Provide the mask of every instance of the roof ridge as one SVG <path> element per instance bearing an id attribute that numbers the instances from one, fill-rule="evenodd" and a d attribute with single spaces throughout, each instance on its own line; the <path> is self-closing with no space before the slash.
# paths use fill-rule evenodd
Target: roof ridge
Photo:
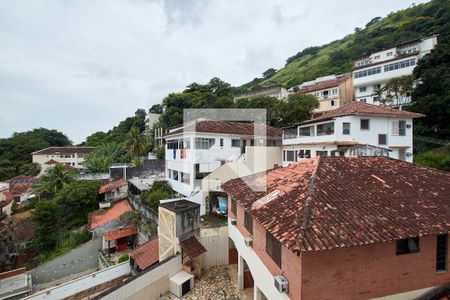
<path id="1" fill-rule="evenodd" d="M 313 200 L 313 196 L 316 190 L 316 186 L 317 172 L 319 165 L 322 161 L 322 159 L 318 157 L 317 161 L 318 160 L 313 170 L 310 178 L 309 183 L 308 189 L 303 211 L 298 215 L 299 232 L 297 236 L 297 242 L 296 240 L 297 247 L 296 251 L 300 251 L 301 247 L 300 245 L 301 241 L 305 238 L 311 219 L 312 204 Z"/>

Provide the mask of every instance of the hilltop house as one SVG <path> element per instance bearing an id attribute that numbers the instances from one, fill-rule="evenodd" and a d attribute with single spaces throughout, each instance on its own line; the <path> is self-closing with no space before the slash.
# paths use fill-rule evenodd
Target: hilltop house
<path id="1" fill-rule="evenodd" d="M 355 97 L 357 101 L 374 104 L 380 104 L 376 90 L 384 87 L 389 80 L 402 76 L 411 75 L 419 59 L 430 52 L 438 44 L 438 36 L 434 35 L 429 37 L 414 40 L 398 45 L 397 46 L 360 57 L 355 60 L 353 72 L 353 83 L 355 90 Z M 411 100 L 410 95 L 405 95 L 393 100 L 389 105 L 399 107 L 409 104 Z"/>
<path id="2" fill-rule="evenodd" d="M 315 80 L 305 82 L 296 89 L 298 93 L 314 95 L 319 100 L 320 106 L 312 112 L 315 115 L 319 115 L 324 112 L 338 108 L 353 101 L 354 95 L 352 81 L 352 76 L 345 74 L 341 75 L 333 75 L 316 78 Z"/>
<path id="3" fill-rule="evenodd" d="M 171 131 L 165 136 L 166 142 L 166 179 L 175 191 L 185 196 L 188 196 L 200 190 L 202 185 L 202 179 L 219 167 L 227 162 L 240 161 L 246 160 L 247 150 L 247 146 L 278 147 L 281 143 L 281 130 L 271 127 L 263 125 L 257 126 L 251 123 L 224 121 L 199 120 L 186 126 L 175 129 Z M 202 205 L 202 216 L 205 210 L 204 205 Z"/>
<path id="4" fill-rule="evenodd" d="M 305 158 L 320 156 L 381 155 L 412 162 L 413 144 L 413 118 L 422 117 L 423 115 L 381 106 L 374 105 L 361 102 L 351 102 L 338 109 L 329 111 L 318 117 L 301 123 L 296 126 L 283 129 L 283 165 Z"/>
<path id="5" fill-rule="evenodd" d="M 36 177 L 20 175 L 9 179 L 5 182 L 8 184 L 9 192 L 15 202 L 21 204 L 29 199 L 34 197 L 33 190 L 33 186 L 36 180 Z"/>
<path id="6" fill-rule="evenodd" d="M 384 299 L 397 299 L 393 295 L 411 299 L 422 294 L 426 289 L 449 282 L 448 241 L 450 210 L 448 203 L 450 173 L 445 172 L 385 157 L 363 157 L 318 157 L 242 178 L 234 179 L 224 184 L 223 189 L 229 194 L 228 233 L 238 252 L 238 268 L 237 279 L 240 289 L 244 288 L 244 268 L 248 269 L 253 280 L 255 299 L 367 299 L 392 295 Z M 254 192 L 253 185 L 263 185 L 268 189 L 264 192 Z M 399 294 L 409 292 L 408 297 Z"/>
<path id="7" fill-rule="evenodd" d="M 279 100 L 284 100 L 288 97 L 289 93 L 287 89 L 280 85 L 273 85 L 275 86 L 265 87 L 259 88 L 248 91 L 244 91 L 239 93 L 235 95 L 234 100 L 235 101 L 239 99 L 247 98 L 251 98 L 263 96 L 272 97 L 276 98 Z"/>
<path id="8" fill-rule="evenodd" d="M 62 164 L 79 169 L 83 168 L 84 159 L 86 155 L 92 152 L 97 148 L 94 147 L 49 147 L 32 153 L 32 159 L 33 163 L 38 163 L 41 167 L 41 174 L 43 173 L 54 164 L 58 163 Z"/>

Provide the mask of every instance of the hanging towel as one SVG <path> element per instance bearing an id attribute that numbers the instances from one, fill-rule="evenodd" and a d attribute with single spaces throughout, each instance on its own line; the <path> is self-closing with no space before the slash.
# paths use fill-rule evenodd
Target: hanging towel
<path id="1" fill-rule="evenodd" d="M 173 159 L 176 159 L 176 149 L 173 149 Z"/>

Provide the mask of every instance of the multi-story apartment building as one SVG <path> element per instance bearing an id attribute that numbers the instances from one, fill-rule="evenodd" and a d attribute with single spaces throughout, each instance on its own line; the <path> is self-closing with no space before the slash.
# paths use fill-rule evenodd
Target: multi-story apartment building
<path id="1" fill-rule="evenodd" d="M 197 191 L 201 189 L 202 183 L 202 179 L 225 163 L 245 160 L 247 146 L 280 146 L 281 142 L 281 130 L 267 126 L 262 125 L 259 127 L 251 123 L 222 121 L 199 120 L 186 126 L 174 129 L 165 136 L 166 144 L 166 155 L 165 159 L 166 163 L 166 179 L 175 191 L 185 196 L 191 195 L 193 191 Z"/>
<path id="2" fill-rule="evenodd" d="M 38 163 L 41 167 L 41 174 L 45 172 L 49 168 L 58 163 L 78 169 L 82 169 L 85 156 L 93 151 L 97 148 L 93 147 L 50 147 L 32 153 L 32 159 L 33 163 Z"/>
<path id="3" fill-rule="evenodd" d="M 266 173 L 261 173 L 228 181 L 222 187 L 228 194 L 228 233 L 234 247 L 230 247 L 237 257 L 237 281 L 240 289 L 252 286 L 245 281 L 253 283 L 254 299 L 374 299 L 382 296 L 384 300 L 403 299 L 416 299 L 431 288 L 447 283 L 450 279 L 448 253 L 449 243 L 448 239 L 450 211 L 448 205 L 450 173 L 384 157 L 325 157 L 315 158 L 292 164 L 287 167 L 270 170 Z M 251 187 L 265 183 L 267 192 L 255 192 Z"/>
<path id="4" fill-rule="evenodd" d="M 357 101 L 374 104 L 380 104 L 376 91 L 383 88 L 389 80 L 402 76 L 411 75 L 419 59 L 430 52 L 438 44 L 438 35 L 415 40 L 384 50 L 360 57 L 355 60 L 353 75 L 353 83 L 355 90 L 355 97 Z M 387 104 L 397 107 L 409 104 L 411 100 L 410 95 L 404 95 Z"/>
<path id="5" fill-rule="evenodd" d="M 145 128 L 145 133 L 148 135 L 154 124 L 158 122 L 160 115 L 160 114 L 153 113 L 149 111 L 146 115 L 144 120 Z"/>
<path id="6" fill-rule="evenodd" d="M 319 101 L 320 107 L 313 111 L 314 115 L 319 115 L 324 112 L 338 108 L 352 101 L 354 97 L 354 89 L 352 83 L 352 79 L 351 75 L 344 74 L 346 75 L 333 75 L 321 77 L 309 82 L 305 82 L 296 89 L 298 93 L 314 95 Z"/>
<path id="7" fill-rule="evenodd" d="M 422 117 L 423 115 L 386 107 L 360 102 L 352 102 L 335 110 L 329 111 L 319 117 L 303 122 L 296 126 L 283 129 L 283 165 L 306 158 L 321 156 L 380 155 L 412 162 L 413 144 L 413 118 Z"/>

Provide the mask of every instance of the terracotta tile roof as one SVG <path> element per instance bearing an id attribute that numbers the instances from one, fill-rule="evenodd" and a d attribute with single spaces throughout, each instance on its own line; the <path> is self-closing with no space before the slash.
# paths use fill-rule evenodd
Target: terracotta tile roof
<path id="1" fill-rule="evenodd" d="M 136 249 L 130 253 L 130 257 L 137 265 L 141 271 L 151 266 L 159 261 L 159 242 L 158 237 L 154 239 L 149 241 L 143 244 Z"/>
<path id="2" fill-rule="evenodd" d="M 368 115 L 381 116 L 404 117 L 409 117 L 413 118 L 424 117 L 424 114 L 415 113 L 377 105 L 369 104 L 361 102 L 351 102 L 346 104 L 339 108 L 329 111 L 324 112 L 321 116 L 301 123 L 299 124 L 306 124 L 326 120 L 331 119 L 337 117 L 351 115 Z"/>
<path id="3" fill-rule="evenodd" d="M 34 183 L 36 179 L 36 177 L 30 176 L 19 175 L 9 179 L 5 182 L 7 182 L 11 184 L 17 184 L 30 183 Z"/>
<path id="4" fill-rule="evenodd" d="M 18 196 L 33 192 L 32 191 L 32 188 L 33 184 L 31 183 L 27 183 L 23 184 L 11 184 L 9 190 L 10 188 L 10 193 L 14 196 Z"/>
<path id="5" fill-rule="evenodd" d="M 22 274 L 24 274 L 26 272 L 26 268 L 18 268 L 20 269 L 16 269 L 9 271 L 5 271 L 7 272 L 0 273 L 0 280 L 7 278 L 8 278 Z"/>
<path id="6" fill-rule="evenodd" d="M 11 192 L 4 192 L 3 194 L 5 199 L 2 201 L 1 202 L 0 206 L 3 207 L 7 206 L 7 205 L 13 201 L 13 196 Z"/>
<path id="7" fill-rule="evenodd" d="M 53 155 L 76 154 L 74 153 L 81 154 L 88 154 L 98 148 L 95 147 L 50 147 L 34 152 L 33 151 L 32 155 L 36 154 L 37 155 Z"/>
<path id="8" fill-rule="evenodd" d="M 90 213 L 88 217 L 88 230 L 92 231 L 93 230 L 98 227 L 108 223 L 118 218 L 125 213 L 133 210 L 130 205 L 127 198 L 116 203 L 109 209 L 105 211 L 98 211 Z"/>
<path id="9" fill-rule="evenodd" d="M 103 233 L 103 237 L 104 236 L 106 241 L 110 241 L 119 239 L 123 237 L 125 237 L 136 234 L 138 233 L 138 229 L 136 226 L 132 226 L 134 227 L 122 228 L 116 230 L 110 231 Z"/>
<path id="10" fill-rule="evenodd" d="M 99 190 L 99 194 L 102 194 L 108 192 L 112 190 L 123 186 L 128 184 L 126 180 L 122 178 L 104 184 L 100 186 Z"/>
<path id="11" fill-rule="evenodd" d="M 201 243 L 197 240 L 195 236 L 193 236 L 180 242 L 180 246 L 182 249 L 184 253 L 193 258 L 197 257 L 206 252 L 208 252 L 207 251 Z"/>
<path id="12" fill-rule="evenodd" d="M 242 122 L 224 121 L 201 120 L 196 122 L 194 128 L 194 123 L 166 134 L 168 136 L 175 134 L 186 132 L 191 132 L 216 133 L 228 134 L 245 135 L 251 136 L 255 135 L 255 128 L 254 124 Z M 260 127 L 256 126 L 256 131 L 261 131 L 268 136 L 273 137 L 277 137 L 281 138 L 282 132 L 280 129 L 269 126 L 261 125 Z"/>
<path id="13" fill-rule="evenodd" d="M 48 160 L 50 161 L 45 162 L 45 164 L 50 165 L 58 164 L 58 162 L 53 159 Z"/>
<path id="14" fill-rule="evenodd" d="M 450 230 L 450 207 L 447 202 L 450 191 L 450 173 L 445 172 L 385 157 L 328 157 L 315 158 L 292 164 L 284 168 L 278 168 L 243 178 L 253 186 L 262 186 L 266 183 L 263 175 L 267 175 L 267 192 L 255 192 L 240 178 L 231 180 L 223 185 L 223 189 L 261 224 L 288 248 L 294 251 L 312 251 L 354 246 L 391 241 L 409 237 L 422 236 L 446 233 Z M 261 201 L 263 205 L 253 205 L 258 200 L 278 190 L 279 196 L 273 194 L 270 201 Z"/>
<path id="15" fill-rule="evenodd" d="M 304 87 L 299 89 L 298 92 L 302 94 L 330 88 L 335 87 L 337 87 L 347 80 L 350 79 L 350 76 L 343 76 L 337 78 L 320 82 L 310 85 Z"/>

